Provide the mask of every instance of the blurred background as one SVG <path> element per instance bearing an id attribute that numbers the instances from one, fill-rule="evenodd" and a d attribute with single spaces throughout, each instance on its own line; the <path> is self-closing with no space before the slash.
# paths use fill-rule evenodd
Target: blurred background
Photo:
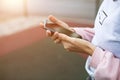
<path id="1" fill-rule="evenodd" d="M 85 79 L 88 75 L 85 70 L 84 68 L 87 55 L 78 55 L 80 54 L 65 51 L 62 45 L 57 45 L 53 43 L 50 39 L 45 36 L 45 32 L 44 30 L 40 28 L 39 23 L 46 19 L 48 15 L 53 15 L 60 19 L 64 21 L 72 27 L 94 27 L 94 20 L 100 4 L 101 4 L 102 0 L 48 0 L 0 0 L 0 80 L 85 80 Z"/>

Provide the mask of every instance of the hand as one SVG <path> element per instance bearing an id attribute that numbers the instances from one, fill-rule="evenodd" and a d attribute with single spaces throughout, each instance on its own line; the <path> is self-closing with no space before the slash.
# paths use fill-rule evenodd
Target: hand
<path id="1" fill-rule="evenodd" d="M 47 27 L 49 27 L 49 28 L 54 28 L 54 27 L 62 27 L 70 32 L 69 33 L 71 32 L 71 33 L 74 32 L 74 29 L 71 28 L 65 23 L 64 22 L 58 19 L 51 15 L 50 16 L 48 16 L 49 21 L 50 20 L 53 24 L 47 24 Z M 50 31 L 46 31 L 47 35 L 51 35 L 52 36 L 52 33 Z M 44 26 L 43 23 L 40 23 L 40 26 L 41 28 L 44 28 Z M 60 29 L 60 30 L 62 30 Z M 60 32 L 61 32 L 61 31 Z M 62 31 L 63 32 L 63 31 Z M 67 33 L 68 33 L 68 32 Z"/>
<path id="2" fill-rule="evenodd" d="M 92 55 L 96 47 L 94 45 L 87 41 L 82 39 L 76 38 L 72 38 L 64 34 L 60 33 L 55 33 L 57 38 L 57 41 L 61 41 L 61 42 L 66 50 L 69 51 L 74 52 L 85 53 L 89 55 Z"/>

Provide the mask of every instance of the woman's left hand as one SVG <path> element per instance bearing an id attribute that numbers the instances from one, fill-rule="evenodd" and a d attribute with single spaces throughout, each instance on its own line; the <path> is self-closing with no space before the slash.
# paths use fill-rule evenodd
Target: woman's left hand
<path id="1" fill-rule="evenodd" d="M 85 53 L 89 55 L 92 55 L 96 47 L 91 43 L 85 40 L 77 38 L 73 38 L 61 33 L 56 32 L 55 35 L 56 38 L 58 38 L 53 41 L 56 43 L 62 43 L 65 49 L 68 51 L 74 52 Z"/>

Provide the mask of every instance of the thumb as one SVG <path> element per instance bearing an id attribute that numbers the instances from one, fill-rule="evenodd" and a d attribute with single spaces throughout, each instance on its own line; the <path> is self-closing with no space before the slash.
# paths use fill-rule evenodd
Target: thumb
<path id="1" fill-rule="evenodd" d="M 69 25 L 62 21 L 51 15 L 48 16 L 50 17 L 48 17 L 50 21 L 66 29 L 72 32 L 74 32 L 74 30 L 73 29 L 69 27 Z"/>
<path id="2" fill-rule="evenodd" d="M 60 40 L 70 42 L 72 38 L 64 34 L 60 33 L 58 35 Z"/>

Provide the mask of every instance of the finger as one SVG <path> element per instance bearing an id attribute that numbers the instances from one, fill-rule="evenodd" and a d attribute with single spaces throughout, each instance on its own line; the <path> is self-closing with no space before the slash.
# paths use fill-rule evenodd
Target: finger
<path id="1" fill-rule="evenodd" d="M 68 51 L 68 52 L 71 51 L 70 45 L 71 47 L 71 45 L 65 41 L 61 41 L 61 42 L 63 45 L 64 49 Z"/>
<path id="2" fill-rule="evenodd" d="M 72 29 L 64 22 L 51 15 L 48 17 L 50 21 L 57 24 L 62 27 L 64 27 L 64 28 L 69 30 L 73 32 L 74 32 L 73 29 Z"/>
<path id="3" fill-rule="evenodd" d="M 46 31 L 46 35 L 49 37 L 53 36 L 52 35 L 51 31 L 47 30 Z"/>
<path id="4" fill-rule="evenodd" d="M 61 39 L 63 41 L 67 41 L 68 42 L 72 41 L 72 38 L 64 34 L 60 33 L 59 33 L 58 37 L 59 35 L 59 39 Z"/>
<path id="5" fill-rule="evenodd" d="M 52 36 L 51 33 L 51 31 L 47 30 L 46 29 L 46 34 L 48 37 Z M 40 23 L 40 27 L 44 29 L 44 24 L 42 23 Z"/>
<path id="6" fill-rule="evenodd" d="M 57 24 L 61 26 L 65 26 L 68 27 L 68 25 L 62 21 L 51 15 L 47 17 L 50 19 L 48 20 L 52 21 L 52 22 Z"/>
<path id="7" fill-rule="evenodd" d="M 40 23 L 40 27 L 43 28 L 44 28 L 44 24 L 42 23 Z"/>
<path id="8" fill-rule="evenodd" d="M 56 32 L 52 35 L 51 39 L 52 37 L 52 40 L 54 40 L 58 39 L 58 32 Z"/>

